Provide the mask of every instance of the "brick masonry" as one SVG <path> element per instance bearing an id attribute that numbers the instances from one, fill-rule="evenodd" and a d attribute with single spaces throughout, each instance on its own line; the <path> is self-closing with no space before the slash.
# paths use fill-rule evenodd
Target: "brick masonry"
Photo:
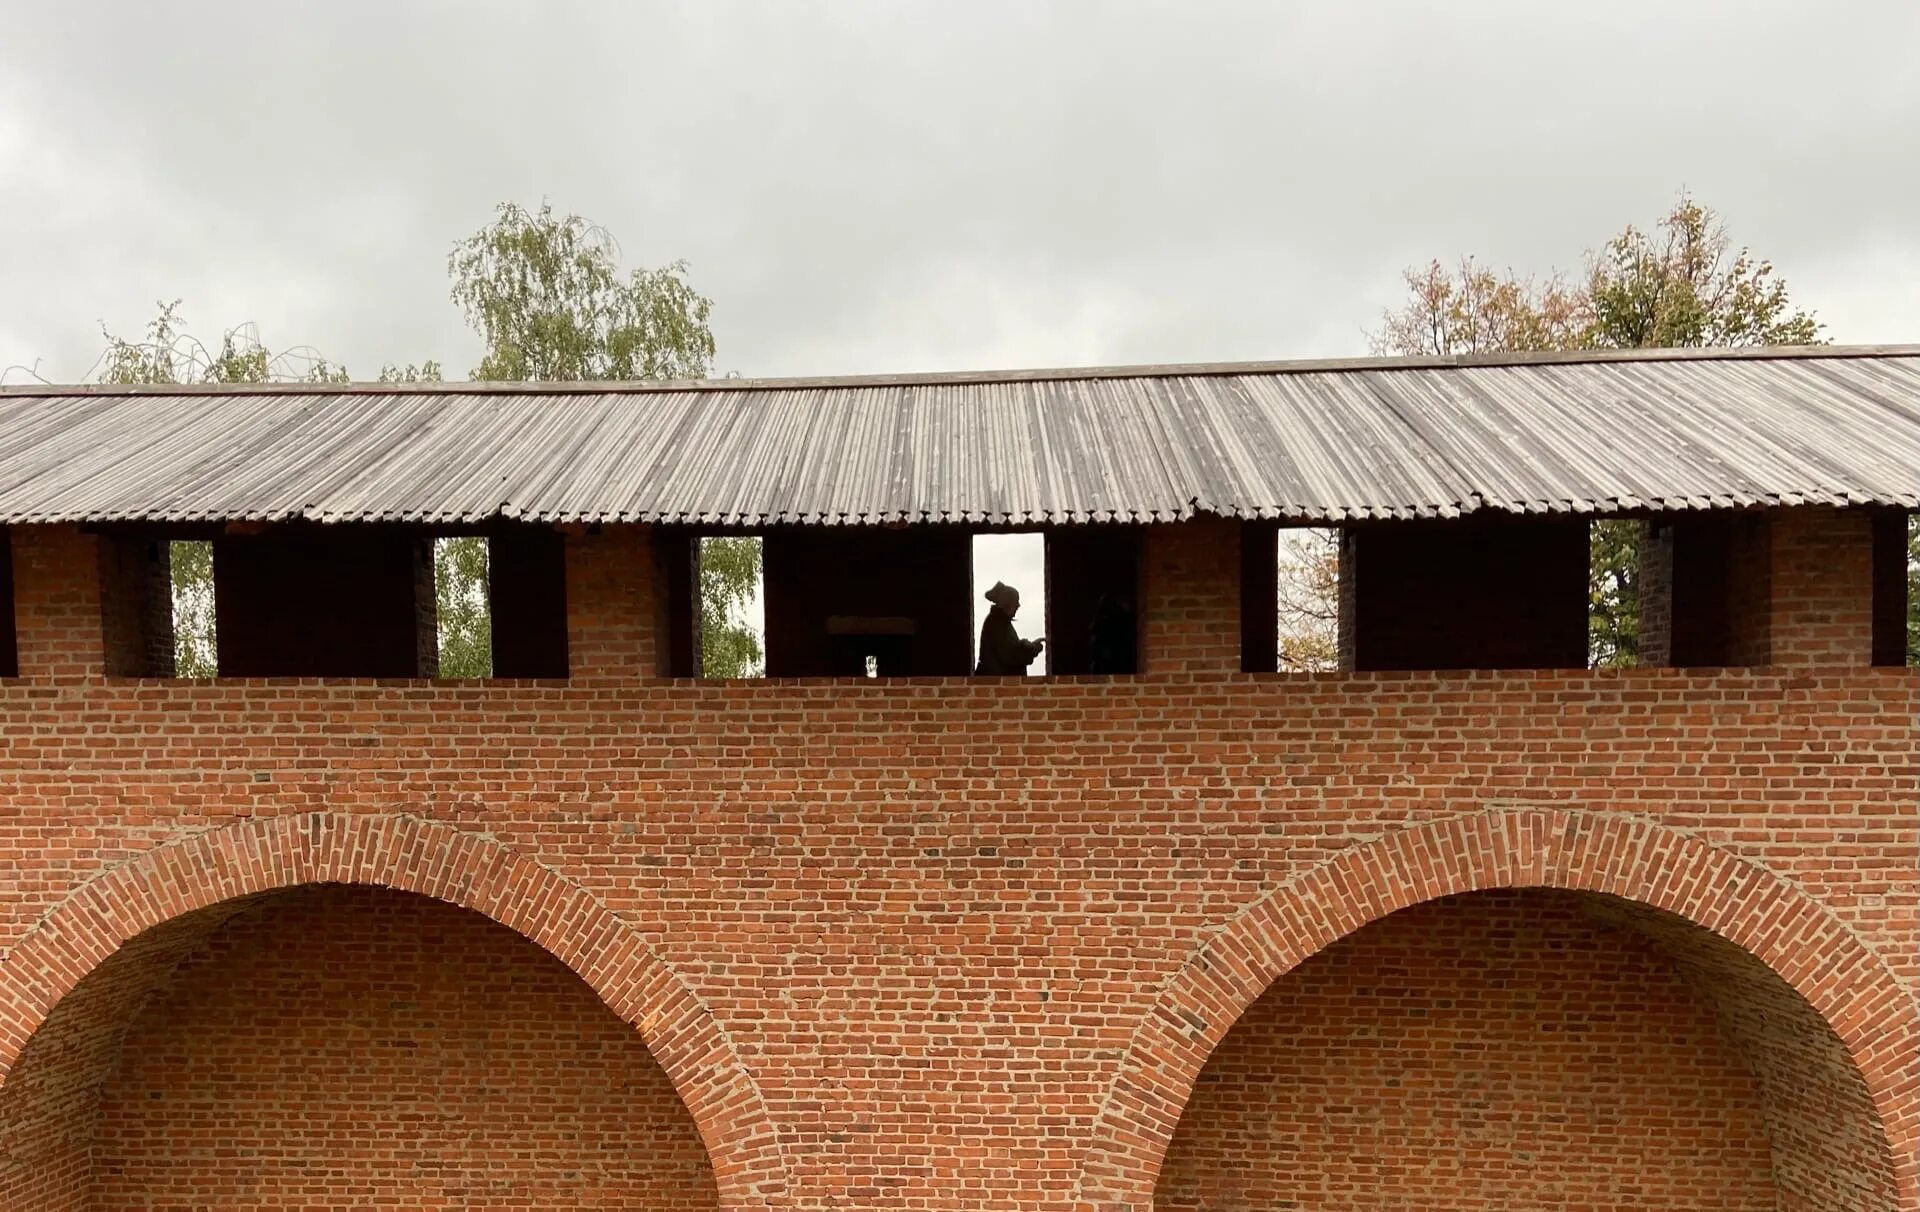
<path id="1" fill-rule="evenodd" d="M 137 1013 L 119 1047 L 124 1061 L 104 1084 L 91 1143 L 96 1207 L 294 1207 L 340 1203 L 339 1158 L 352 1158 L 355 1204 L 383 1207 L 534 1207 L 674 1212 L 715 1206 L 713 1175 L 695 1125 L 640 1037 L 553 956 L 499 924 L 423 897 L 337 886 L 297 889 L 255 905 L 193 953 Z M 235 1124 L 273 1124 L 278 1130 L 236 1142 Z"/>
<path id="2" fill-rule="evenodd" d="M 587 992 L 632 1026 L 705 1144 L 716 1207 L 1099 1209 L 1231 1205 L 1247 1175 L 1183 1144 L 1232 1136 L 1231 1109 L 1192 1093 L 1231 1080 L 1233 1056 L 1273 1055 L 1288 1027 L 1264 1007 L 1338 1004 L 1349 1036 L 1378 1032 L 1394 1011 L 1343 986 L 1378 921 L 1406 947 L 1485 960 L 1493 921 L 1535 1004 L 1551 1009 L 1610 974 L 1654 1020 L 1689 1024 L 1697 1126 L 1713 1125 L 1712 1158 L 1673 1149 L 1634 1207 L 1740 1206 L 1918 1208 L 1916 760 L 1920 677 L 1853 661 L 1844 605 L 1818 606 L 1818 581 L 1775 574 L 1768 667 L 1706 671 L 1240 675 L 1237 556 L 1228 527 L 1150 529 L 1145 556 L 1143 676 L 984 683 L 953 679 L 722 684 L 655 678 L 657 614 L 645 533 L 617 528 L 567 538 L 568 683 L 283 679 L 191 684 L 105 677 L 94 540 L 73 531 L 26 527 L 12 532 L 21 676 L 0 684 L 0 1059 L 6 1207 L 120 1207 L 128 1168 L 208 1206 L 311 1206 L 395 1172 L 404 1118 L 374 1129 L 378 1146 L 336 1154 L 334 1193 L 276 1205 L 218 1192 L 204 1142 L 169 1157 L 125 1096 L 143 1079 L 162 1107 L 205 1108 L 183 1061 L 196 1055 L 257 1072 L 261 1036 L 193 1027 L 232 1020 L 241 999 L 268 1005 L 296 1039 L 286 990 L 235 957 L 294 950 L 341 983 L 353 953 L 388 973 L 422 961 L 400 935 L 435 930 L 352 894 L 297 891 L 330 882 L 400 890 L 466 909 L 542 947 L 580 979 L 527 978 L 555 1023 L 601 1031 L 576 995 Z M 444 1185 L 462 1155 L 446 1147 L 414 1168 L 395 1206 L 461 1206 Z M 1400 1193 L 1452 1161 L 1412 1147 L 1379 1162 Z M 1584 1151 L 1584 1193 L 1615 1188 L 1635 1162 L 1617 1149 Z M 578 1206 L 510 1159 L 494 1175 L 552 1206 Z M 478 970 L 433 990 L 438 1022 L 487 984 Z M 1533 1206 L 1584 1206 L 1522 1184 L 1511 1196 Z M 1645 1090 L 1636 1114 L 1673 1115 L 1666 1088 Z M 1623 1055 L 1638 1037 L 1621 1024 L 1597 1055 Z M 502 1061 L 502 1097 L 530 1094 L 517 1069 Z M 497 1023 L 487 1054 L 509 1056 L 515 1032 Z M 1710 1162 L 1721 1204 L 1693 1203 Z M 1283 1132 L 1259 1166 L 1299 1153 Z M 641 1118 L 677 1132 L 649 1095 Z"/>
<path id="3" fill-rule="evenodd" d="M 1472 894 L 1412 906 L 1336 941 L 1265 991 L 1214 1051 L 1177 1129 L 1157 1187 L 1158 1206 L 1170 1212 L 1315 1207 L 1408 1207 L 1469 1210 L 1505 1206 L 1518 1189 L 1534 1207 L 1774 1212 L 1777 1202 L 1762 1090 L 1680 969 L 1646 938 L 1593 920 L 1577 894 L 1530 890 Z"/>

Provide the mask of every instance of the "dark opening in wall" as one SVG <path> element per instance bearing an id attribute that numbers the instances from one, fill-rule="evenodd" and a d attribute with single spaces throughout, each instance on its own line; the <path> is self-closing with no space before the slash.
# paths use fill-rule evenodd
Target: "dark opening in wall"
<path id="1" fill-rule="evenodd" d="M 4 528 L 0 528 L 0 677 L 18 677 L 18 655 L 14 597 L 13 572 L 10 536 Z"/>
<path id="2" fill-rule="evenodd" d="M 168 677 L 175 673 L 175 653 L 171 543 L 163 537 L 149 533 L 108 533 L 99 536 L 98 545 L 101 622 L 106 673 L 112 676 L 141 677 Z"/>
<path id="3" fill-rule="evenodd" d="M 765 668 L 773 677 L 965 675 L 969 671 L 972 652 L 968 605 L 971 569 L 970 533 L 957 528 L 795 527 L 766 532 L 762 548 L 766 629 Z"/>
<path id="4" fill-rule="evenodd" d="M 1769 659 L 1767 615 L 1771 598 L 1771 559 L 1766 516 L 1757 512 L 1661 515 L 1647 522 L 1638 558 L 1640 615 L 1637 645 L 1639 664 L 1660 667 L 1717 667 L 1762 664 Z"/>
<path id="5" fill-rule="evenodd" d="M 756 534 L 714 535 L 665 526 L 653 532 L 655 574 L 665 590 L 659 597 L 658 633 L 665 637 L 660 672 L 669 677 L 730 679 L 767 677 L 764 539 Z"/>
<path id="6" fill-rule="evenodd" d="M 1108 524 L 1079 527 L 1062 527 L 1046 531 L 1044 542 L 1047 649 L 1043 656 L 1046 673 L 1118 675 L 1138 673 L 1142 531 L 1139 526 Z"/>
<path id="7" fill-rule="evenodd" d="M 1920 516 L 1892 509 L 1875 511 L 1872 522 L 1872 663 L 1878 666 L 1897 666 L 1920 663 L 1920 590 Z"/>
<path id="8" fill-rule="evenodd" d="M 1246 522 L 1240 528 L 1240 571 L 1241 671 L 1258 673 L 1276 672 L 1280 667 L 1281 588 L 1280 531 L 1276 523 Z"/>
<path id="9" fill-rule="evenodd" d="M 1359 523 L 1344 530 L 1339 561 L 1342 666 L 1358 670 L 1513 669 L 1580 669 L 1588 666 L 1588 600 L 1590 559 L 1588 523 L 1579 517 L 1501 517 Z"/>
<path id="10" fill-rule="evenodd" d="M 215 602 L 219 630 L 218 671 L 221 676 L 432 677 L 438 665 L 438 639 L 430 541 L 413 529 L 380 525 L 278 526 L 258 533 L 222 535 L 213 542 Z"/>
<path id="11" fill-rule="evenodd" d="M 663 587 L 657 633 L 665 637 L 662 672 L 673 677 L 845 677 L 962 676 L 975 671 L 977 642 L 989 605 L 982 595 L 998 580 L 1022 594 L 1015 625 L 1021 639 L 1048 639 L 1028 673 L 1132 673 L 1138 669 L 1140 527 L 1109 525 L 979 535 L 958 527 L 787 527 L 756 534 L 706 535 L 690 528 L 659 527 L 652 536 L 657 575 Z"/>
<path id="12" fill-rule="evenodd" d="M 503 678 L 566 678 L 570 671 L 568 643 L 565 540 L 559 533 L 548 527 L 501 525 L 485 536 L 484 560 L 487 633 L 490 644 L 490 675 Z M 462 577 L 470 580 L 474 559 L 468 556 Z"/>

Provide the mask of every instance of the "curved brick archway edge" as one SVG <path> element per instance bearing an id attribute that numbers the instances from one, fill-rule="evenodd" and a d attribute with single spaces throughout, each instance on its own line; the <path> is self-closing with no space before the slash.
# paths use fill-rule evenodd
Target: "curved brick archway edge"
<path id="1" fill-rule="evenodd" d="M 1541 887 L 1606 894 L 1668 911 L 1714 932 L 1756 956 L 1813 1006 L 1835 1030 L 1865 1079 L 1893 1157 L 1902 1207 L 1920 1208 L 1920 1102 L 1914 1090 L 1913 1064 L 1920 1051 L 1920 1010 L 1882 959 L 1818 903 L 1782 878 L 1697 840 L 1642 819 L 1570 810 L 1502 809 L 1416 826 L 1349 850 L 1257 900 L 1206 942 L 1168 982 L 1134 1035 L 1105 1100 L 1080 1171 L 1076 1201 L 1082 1212 L 1149 1212 L 1158 1175 L 1183 1109 L 1209 1056 L 1244 1012 L 1282 975 L 1335 941 L 1394 911 L 1443 896 L 1494 888 Z"/>
<path id="2" fill-rule="evenodd" d="M 615 1013 L 634 1025 L 687 1106 L 711 1157 L 722 1209 L 758 1209 L 773 1205 L 786 1186 L 786 1166 L 759 1091 L 722 1030 L 694 992 L 622 922 L 580 886 L 483 835 L 410 816 L 307 814 L 249 821 L 165 845 L 92 879 L 55 907 L 0 962 L 0 1078 L 12 1068 L 35 1030 L 80 980 L 136 935 L 180 916 L 236 898 L 304 885 L 334 883 L 374 886 L 420 894 L 483 914 L 544 948 L 577 973 Z"/>

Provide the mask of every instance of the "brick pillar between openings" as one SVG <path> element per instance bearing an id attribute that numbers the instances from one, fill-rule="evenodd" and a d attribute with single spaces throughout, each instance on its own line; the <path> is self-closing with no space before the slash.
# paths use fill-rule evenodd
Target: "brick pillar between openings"
<path id="1" fill-rule="evenodd" d="M 1145 531 L 1142 615 L 1142 669 L 1147 674 L 1181 673 L 1215 675 L 1237 673 L 1241 671 L 1240 522 L 1216 518 L 1203 518 L 1176 524 L 1151 526 Z"/>
<path id="2" fill-rule="evenodd" d="M 1763 512 L 1677 515 L 1653 520 L 1642 562 L 1643 664 L 1685 667 L 1792 665 L 1866 665 L 1875 658 L 1875 514 L 1859 509 L 1797 508 Z M 1656 625 L 1649 639 L 1646 619 L 1666 619 L 1664 634 Z"/>
<path id="3" fill-rule="evenodd" d="M 1870 520 L 1872 532 L 1872 658 L 1874 665 L 1900 666 L 1906 663 L 1909 582 L 1907 569 L 1909 520 L 1906 511 L 1895 509 L 1874 510 Z"/>
<path id="4" fill-rule="evenodd" d="M 1869 665 L 1873 659 L 1873 513 L 1867 510 L 1814 509 L 1784 510 L 1772 515 L 1770 530 L 1771 581 L 1769 663 L 1780 665 Z"/>
<path id="5" fill-rule="evenodd" d="M 23 526 L 11 530 L 12 570 L 18 674 L 24 677 L 59 678 L 101 676 L 107 667 L 100 592 L 100 538 L 70 526 Z"/>
<path id="6" fill-rule="evenodd" d="M 640 526 L 608 525 L 596 531 L 570 534 L 565 537 L 565 573 L 566 640 L 570 677 L 657 677 L 663 673 L 661 645 L 657 641 L 664 614 L 649 529 Z"/>
<path id="7" fill-rule="evenodd" d="M 99 537 L 102 622 L 107 673 L 116 676 L 143 677 L 169 677 L 174 675 L 174 641 L 172 611 L 170 543 L 161 537 L 137 534 L 114 534 Z"/>

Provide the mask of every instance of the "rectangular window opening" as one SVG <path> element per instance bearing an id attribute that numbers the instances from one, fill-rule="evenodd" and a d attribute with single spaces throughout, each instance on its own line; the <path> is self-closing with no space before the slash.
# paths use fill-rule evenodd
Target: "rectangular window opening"
<path id="1" fill-rule="evenodd" d="M 434 538 L 432 544 L 434 625 L 437 637 L 437 677 L 453 679 L 476 679 L 494 675 L 493 597 L 490 588 L 491 552 L 488 537 L 478 535 Z"/>
<path id="2" fill-rule="evenodd" d="M 213 543 L 208 540 L 175 540 L 168 543 L 167 553 L 170 585 L 174 676 L 181 678 L 213 678 L 218 672 Z"/>
<path id="3" fill-rule="evenodd" d="M 698 622 L 697 641 L 700 676 L 715 679 L 753 679 L 767 677 L 763 539 L 758 536 L 704 536 L 697 541 L 695 615 Z M 874 676 L 872 655 L 867 657 L 868 676 Z"/>
<path id="4" fill-rule="evenodd" d="M 1276 587 L 1277 636 L 1274 667 L 1280 672 L 1328 672 L 1340 668 L 1339 530 L 1330 528 L 1284 528 L 1278 532 Z"/>
<path id="5" fill-rule="evenodd" d="M 1872 519 L 1873 534 L 1872 577 L 1872 663 L 1877 666 L 1920 666 L 1920 514 L 1887 511 L 1877 511 Z"/>
<path id="6" fill-rule="evenodd" d="M 4 527 L 0 527 L 0 677 L 18 677 L 18 661 L 10 534 Z"/>
<path id="7" fill-rule="evenodd" d="M 1920 513 L 1909 515 L 1907 526 L 1906 595 L 1906 665 L 1920 667 Z"/>
<path id="8" fill-rule="evenodd" d="M 1589 668 L 1626 668 L 1642 664 L 1642 548 L 1648 527 L 1636 518 L 1601 518 L 1590 523 L 1590 541 L 1588 633 Z"/>
<path id="9" fill-rule="evenodd" d="M 1140 669 L 1141 528 L 1134 524 L 1065 525 L 1049 529 L 1044 535 L 1045 667 L 1049 675 L 1136 675 Z"/>
<path id="10" fill-rule="evenodd" d="M 975 671 L 1011 675 L 1046 675 L 1051 663 L 1047 646 L 1049 584 L 1047 541 L 1042 531 L 975 535 L 972 539 L 972 609 L 974 639 L 973 654 Z M 999 586 L 1015 591 L 1018 604 L 1010 619 L 995 623 L 989 632 L 988 621 L 995 604 L 986 597 Z M 982 643 L 986 642 L 992 651 L 983 653 Z"/>

